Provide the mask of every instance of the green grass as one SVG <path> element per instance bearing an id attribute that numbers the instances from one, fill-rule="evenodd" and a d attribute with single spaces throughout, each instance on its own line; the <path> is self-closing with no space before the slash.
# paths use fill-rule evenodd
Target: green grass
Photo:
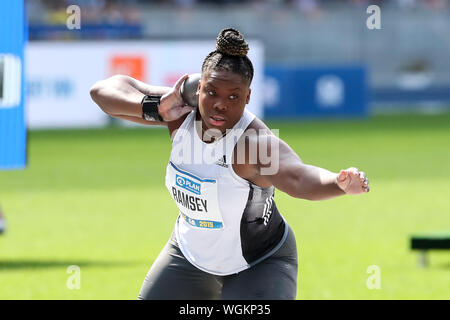
<path id="1" fill-rule="evenodd" d="M 111 128 L 99 130 L 33 131 L 29 133 L 29 165 L 25 171 L 0 171 L 0 203 L 8 221 L 8 232 L 0 236 L 0 299 L 136 299 L 146 273 L 170 235 L 176 216 L 176 208 L 164 186 L 165 167 L 169 158 L 170 145 L 167 132 L 162 128 Z M 376 116 L 368 120 L 312 122 L 269 122 L 269 127 L 280 129 L 280 136 L 297 152 L 304 162 L 337 171 L 354 165 L 366 172 L 370 180 L 371 192 L 360 196 L 347 196 L 327 201 L 315 202 L 291 198 L 280 192 L 276 193 L 277 206 L 295 231 L 299 253 L 299 278 L 298 299 L 450 299 L 450 251 L 430 251 L 430 266 L 424 270 L 417 267 L 417 253 L 409 250 L 409 236 L 414 233 L 450 230 L 450 113 L 440 115 Z M 381 289 L 369 290 L 366 285 L 367 267 L 377 264 L 381 273 Z M 81 272 L 81 289 L 69 290 L 66 285 L 69 275 L 66 269 L 71 265 L 79 265 Z"/>

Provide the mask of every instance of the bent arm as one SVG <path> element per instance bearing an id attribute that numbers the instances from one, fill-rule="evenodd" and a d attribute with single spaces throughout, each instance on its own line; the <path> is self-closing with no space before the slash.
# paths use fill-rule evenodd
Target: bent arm
<path id="1" fill-rule="evenodd" d="M 141 101 L 145 95 L 163 95 L 171 90 L 171 87 L 156 86 L 152 86 L 125 75 L 116 75 L 109 78 L 97 82 L 91 87 L 90 92 L 91 97 L 96 104 L 106 113 L 111 116 L 144 124 L 153 125 L 168 125 L 164 122 L 153 122 L 142 120 L 142 110 Z"/>

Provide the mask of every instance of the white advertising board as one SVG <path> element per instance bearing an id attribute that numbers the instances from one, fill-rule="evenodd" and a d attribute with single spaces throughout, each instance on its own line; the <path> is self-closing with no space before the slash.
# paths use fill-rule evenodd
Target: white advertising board
<path id="1" fill-rule="evenodd" d="M 126 74 L 152 85 L 172 86 L 179 77 L 185 73 L 194 73 L 201 72 L 201 65 L 207 54 L 215 49 L 213 41 L 84 41 L 82 42 L 32 42 L 28 44 L 26 56 L 27 92 L 27 122 L 29 128 L 59 128 L 92 127 L 105 126 L 108 122 L 108 118 L 90 98 L 89 89 L 95 82 L 116 74 Z M 259 117 L 263 118 L 263 87 L 264 55 L 262 43 L 256 41 L 249 41 L 250 48 L 249 57 L 254 65 L 255 73 L 251 87 L 252 91 L 250 102 L 247 108 Z"/>

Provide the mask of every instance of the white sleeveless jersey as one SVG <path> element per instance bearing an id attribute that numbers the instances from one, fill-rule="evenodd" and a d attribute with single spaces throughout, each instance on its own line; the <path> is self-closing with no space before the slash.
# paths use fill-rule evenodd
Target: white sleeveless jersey
<path id="1" fill-rule="evenodd" d="M 204 143 L 196 129 L 196 109 L 187 116 L 173 138 L 170 160 L 166 172 L 166 185 L 179 210 L 179 215 L 176 222 L 175 230 L 178 243 L 183 255 L 196 267 L 206 272 L 218 275 L 226 275 L 236 273 L 246 269 L 274 253 L 283 243 L 287 235 L 287 225 L 277 209 L 273 197 L 274 191 L 273 187 L 263 189 L 238 176 L 232 168 L 233 150 L 238 139 L 256 116 L 246 109 L 242 117 L 231 130 L 222 138 L 213 143 Z"/>

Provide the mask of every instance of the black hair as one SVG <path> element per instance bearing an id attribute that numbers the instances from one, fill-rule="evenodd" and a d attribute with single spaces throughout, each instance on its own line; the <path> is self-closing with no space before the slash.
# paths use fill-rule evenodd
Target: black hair
<path id="1" fill-rule="evenodd" d="M 222 29 L 218 35 L 216 41 L 216 50 L 207 55 L 202 65 L 202 75 L 206 72 L 214 70 L 219 71 L 229 71 L 241 75 L 250 84 L 253 78 L 254 71 L 252 63 L 247 56 L 249 49 L 249 47 L 243 36 L 238 30 L 232 28 Z"/>

